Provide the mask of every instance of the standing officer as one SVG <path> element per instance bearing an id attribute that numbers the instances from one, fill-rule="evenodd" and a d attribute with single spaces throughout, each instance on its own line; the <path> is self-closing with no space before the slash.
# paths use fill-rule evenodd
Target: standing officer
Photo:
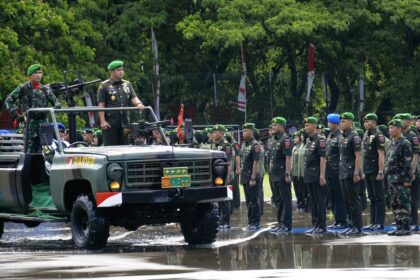
<path id="1" fill-rule="evenodd" d="M 286 124 L 286 119 L 282 117 L 277 117 L 272 119 L 272 126 L 273 132 L 271 149 L 270 153 L 269 176 L 274 188 L 279 195 L 279 201 L 277 211 L 278 227 L 273 230 L 273 232 L 281 233 L 282 232 L 290 232 L 292 227 L 292 208 L 291 185 L 291 178 L 290 174 L 291 170 L 291 166 L 292 144 L 290 139 L 286 133 L 284 127 Z"/>
<path id="2" fill-rule="evenodd" d="M 24 115 L 30 108 L 40 108 L 47 107 L 49 103 L 53 104 L 56 108 L 60 108 L 61 106 L 56 97 L 48 86 L 42 85 L 41 82 L 43 74 L 41 64 L 32 64 L 27 70 L 28 82 L 25 83 L 19 86 L 12 92 L 8 96 L 5 101 L 6 108 L 11 112 L 12 120 L 16 119 L 22 121 L 26 121 L 26 116 L 19 116 L 17 110 L 19 109 Z M 47 122 L 47 116 L 43 113 L 36 112 L 31 114 L 29 125 L 28 148 L 31 153 L 35 153 L 40 151 L 40 145 L 39 132 L 40 124 Z"/>
<path id="3" fill-rule="evenodd" d="M 243 185 L 245 194 L 246 201 L 248 208 L 248 223 L 247 230 L 260 230 L 261 209 L 260 194 L 261 176 L 258 172 L 261 153 L 261 149 L 259 144 L 254 137 L 255 123 L 247 123 L 243 125 L 243 134 L 244 142 L 241 149 L 241 184 Z"/>
<path id="4" fill-rule="evenodd" d="M 307 117 L 305 120 L 305 130 L 307 134 L 307 138 L 305 148 L 305 158 L 304 181 L 308 188 L 310 193 L 309 194 L 311 201 L 312 225 L 314 227 L 305 233 L 321 234 L 326 232 L 326 204 L 325 200 L 326 186 L 325 172 L 326 166 L 326 142 L 324 137 L 318 135 L 316 132 L 318 120 L 314 117 Z"/>
<path id="5" fill-rule="evenodd" d="M 123 61 L 116 60 L 110 63 L 107 68 L 108 68 L 110 74 L 110 78 L 100 84 L 97 94 L 98 106 L 101 108 L 128 107 L 130 103 L 140 110 L 144 110 L 144 106 L 137 96 L 130 82 L 123 79 L 124 75 Z M 100 125 L 103 132 L 103 138 L 104 146 L 117 145 L 123 145 L 128 143 L 128 136 L 130 123 L 129 116 L 129 112 L 125 111 L 112 111 L 108 112 L 99 112 Z"/>
<path id="6" fill-rule="evenodd" d="M 411 145 L 409 140 L 404 137 L 402 133 L 403 121 L 399 119 L 394 119 L 389 122 L 389 131 L 392 142 L 387 158 L 387 168 L 386 172 L 390 189 L 394 218 L 398 229 L 387 233 L 390 235 L 397 235 L 399 236 L 411 234 L 410 223 L 411 201 L 410 188 L 412 180 L 412 160 L 413 154 Z"/>
<path id="7" fill-rule="evenodd" d="M 363 164 L 364 177 L 368 192 L 368 196 L 370 201 L 370 225 L 363 228 L 365 229 L 374 230 L 380 230 L 384 229 L 386 203 L 385 202 L 384 177 L 384 168 L 385 158 L 384 154 L 385 146 L 385 136 L 377 127 L 377 122 L 378 118 L 376 114 L 370 113 L 364 116 L 364 126 L 366 130 L 363 140 L 364 155 Z"/>
<path id="8" fill-rule="evenodd" d="M 216 124 L 213 129 L 213 142 L 211 146 L 211 149 L 225 152 L 229 166 L 228 166 L 226 182 L 230 184 L 230 180 L 232 168 L 231 160 L 232 162 L 232 151 L 230 143 L 225 139 L 225 135 L 226 129 L 224 125 Z M 219 228 L 226 229 L 230 228 L 230 218 L 231 208 L 230 201 L 219 201 L 220 224 Z"/>
<path id="9" fill-rule="evenodd" d="M 326 156 L 327 160 L 326 169 L 326 175 L 328 190 L 330 192 L 331 204 L 335 222 L 332 226 L 329 226 L 329 229 L 338 229 L 347 227 L 347 212 L 346 207 L 341 190 L 339 179 L 339 169 L 340 159 L 339 142 L 342 136 L 341 131 L 339 127 L 340 119 L 340 115 L 332 113 L 327 116 L 328 125 L 330 132 L 327 138 L 326 143 Z"/>
<path id="10" fill-rule="evenodd" d="M 359 186 L 360 178 L 362 141 L 359 135 L 352 129 L 354 116 L 351 112 L 348 112 L 341 114 L 340 126 L 344 136 L 339 140 L 340 159 L 339 174 L 340 184 L 347 209 L 350 215 L 351 221 L 347 229 L 339 233 L 350 235 L 357 235 L 362 233 L 362 208 L 359 194 L 360 184 Z"/>
<path id="11" fill-rule="evenodd" d="M 409 141 L 411 145 L 411 149 L 413 154 L 411 168 L 412 166 L 412 183 L 410 193 L 411 191 L 411 226 L 413 231 L 418 231 L 418 225 L 417 227 L 418 217 L 418 206 L 419 192 L 418 179 L 419 175 L 416 171 L 417 165 L 419 161 L 420 147 L 420 143 L 418 135 L 410 129 L 411 117 L 410 113 L 404 113 L 402 114 L 398 114 L 395 118 L 401 119 L 403 123 L 402 130 L 403 136 Z"/>

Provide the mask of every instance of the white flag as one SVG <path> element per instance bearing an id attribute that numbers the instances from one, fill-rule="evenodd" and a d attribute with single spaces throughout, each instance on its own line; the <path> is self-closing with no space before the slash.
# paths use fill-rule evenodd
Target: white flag
<path id="1" fill-rule="evenodd" d="M 238 92 L 238 110 L 244 112 L 246 112 L 246 76 L 244 75 L 242 75 Z"/>

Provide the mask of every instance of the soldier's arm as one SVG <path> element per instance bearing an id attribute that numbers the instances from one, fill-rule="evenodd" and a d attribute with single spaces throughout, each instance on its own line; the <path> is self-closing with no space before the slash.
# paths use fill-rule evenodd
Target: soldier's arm
<path id="1" fill-rule="evenodd" d="M 408 187 L 411 186 L 412 182 L 412 169 L 413 151 L 408 141 L 407 140 L 407 145 L 404 146 L 403 153 L 404 164 L 403 168 L 403 172 L 404 186 Z"/>
<path id="2" fill-rule="evenodd" d="M 61 108 L 61 105 L 58 99 L 54 94 L 49 86 L 46 86 L 47 97 L 48 101 L 49 102 L 56 108 Z"/>
<path id="3" fill-rule="evenodd" d="M 98 89 L 97 94 L 98 106 L 99 108 L 103 108 L 107 107 L 105 105 L 106 98 L 107 98 L 105 90 L 102 84 L 101 84 Z M 98 114 L 100 121 L 100 125 L 102 129 L 106 129 L 111 126 L 106 122 L 105 117 L 105 112 L 103 111 L 99 111 Z"/>
<path id="4" fill-rule="evenodd" d="M 130 95 L 130 100 L 133 106 L 137 107 L 138 109 L 142 110 L 144 109 L 144 105 L 143 104 L 139 99 L 137 96 L 131 83 L 129 83 Z"/>
<path id="5" fill-rule="evenodd" d="M 420 142 L 418 136 L 416 136 L 418 135 L 414 136 L 412 140 L 413 150 L 413 155 L 411 165 L 412 165 L 413 181 L 415 178 L 415 171 L 417 167 L 419 160 L 420 146 Z"/>
<path id="6" fill-rule="evenodd" d="M 20 87 L 18 87 L 10 93 L 7 97 L 5 101 L 6 108 L 10 111 L 12 111 L 18 109 L 17 102 L 19 98 L 20 91 Z"/>
<path id="7" fill-rule="evenodd" d="M 251 181 L 253 181 L 252 179 L 256 180 L 255 179 L 257 175 L 259 168 L 260 152 L 261 154 L 260 146 L 257 144 L 252 147 L 252 152 L 253 164 L 252 168 Z"/>
<path id="8" fill-rule="evenodd" d="M 386 143 L 385 136 L 381 133 L 379 134 L 378 134 L 377 138 L 378 156 L 379 154 L 378 161 L 379 172 L 377 180 L 378 179 L 383 179 L 383 176 L 385 164 L 385 141 Z"/>

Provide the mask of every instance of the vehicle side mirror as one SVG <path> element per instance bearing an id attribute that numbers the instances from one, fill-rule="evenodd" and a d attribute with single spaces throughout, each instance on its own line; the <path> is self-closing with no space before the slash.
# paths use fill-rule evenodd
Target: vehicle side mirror
<path id="1" fill-rule="evenodd" d="M 187 140 L 188 143 L 191 143 L 193 139 L 193 127 L 192 120 L 190 119 L 185 119 L 184 122 L 184 128 L 185 136 Z"/>
<path id="2" fill-rule="evenodd" d="M 54 137 L 54 127 L 49 123 L 44 123 L 40 125 L 39 133 L 40 135 L 40 140 L 41 146 L 48 146 L 52 145 Z"/>

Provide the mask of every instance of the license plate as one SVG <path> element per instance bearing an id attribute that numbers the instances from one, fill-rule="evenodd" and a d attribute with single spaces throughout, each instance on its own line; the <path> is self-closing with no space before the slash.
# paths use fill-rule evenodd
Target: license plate
<path id="1" fill-rule="evenodd" d="M 162 182 L 162 188 L 166 189 L 167 188 L 181 188 L 190 187 L 191 185 L 191 176 L 189 175 L 179 175 L 177 176 L 166 176 L 162 177 L 161 184 Z"/>

